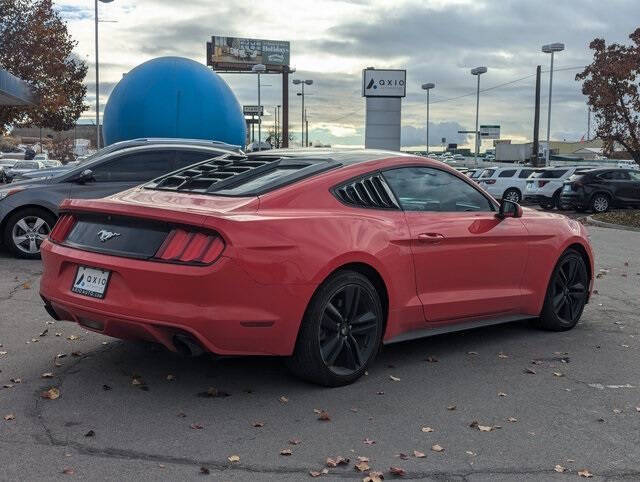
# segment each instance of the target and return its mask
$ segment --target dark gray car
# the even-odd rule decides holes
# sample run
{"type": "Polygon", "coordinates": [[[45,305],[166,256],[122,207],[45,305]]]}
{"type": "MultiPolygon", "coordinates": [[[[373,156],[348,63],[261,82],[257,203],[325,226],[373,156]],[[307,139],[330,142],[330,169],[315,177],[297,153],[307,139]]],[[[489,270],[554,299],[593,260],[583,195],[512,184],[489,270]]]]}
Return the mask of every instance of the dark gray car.
{"type": "Polygon", "coordinates": [[[108,152],[73,168],[44,178],[15,182],[0,187],[0,231],[4,245],[18,257],[29,258],[38,258],[40,254],[40,244],[47,237],[57,218],[59,205],[65,198],[101,198],[130,188],[172,171],[225,153],[236,155],[231,146],[217,145],[203,140],[201,146],[194,142],[182,143],[178,138],[172,143],[165,141],[161,143],[148,142],[144,145],[108,152]]]}

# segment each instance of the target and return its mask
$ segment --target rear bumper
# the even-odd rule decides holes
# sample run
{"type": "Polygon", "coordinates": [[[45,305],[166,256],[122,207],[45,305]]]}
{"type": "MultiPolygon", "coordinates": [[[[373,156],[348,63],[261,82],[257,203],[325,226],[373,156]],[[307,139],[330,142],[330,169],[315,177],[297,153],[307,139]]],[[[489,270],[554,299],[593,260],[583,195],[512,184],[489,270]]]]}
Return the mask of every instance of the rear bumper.
{"type": "Polygon", "coordinates": [[[562,205],[574,207],[586,208],[589,202],[583,198],[585,197],[576,193],[562,193],[560,197],[560,201],[562,205]]]}
{"type": "Polygon", "coordinates": [[[174,337],[188,335],[206,350],[221,355],[290,355],[293,351],[300,323],[315,286],[306,284],[263,285],[255,281],[233,260],[224,256],[211,266],[186,266],[126,258],[82,251],[45,241],[41,247],[44,269],[40,287],[41,296],[60,319],[77,322],[87,329],[122,339],[138,339],[158,342],[176,352],[174,337]],[[70,291],[78,264],[112,271],[104,299],[93,299],[70,291]]]}

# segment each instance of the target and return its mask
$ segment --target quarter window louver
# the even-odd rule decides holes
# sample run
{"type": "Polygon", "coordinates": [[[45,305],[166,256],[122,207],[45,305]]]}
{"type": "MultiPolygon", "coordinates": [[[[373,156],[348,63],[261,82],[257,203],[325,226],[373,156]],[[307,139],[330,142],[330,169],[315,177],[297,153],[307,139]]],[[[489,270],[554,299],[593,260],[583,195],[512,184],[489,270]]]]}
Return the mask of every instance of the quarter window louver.
{"type": "Polygon", "coordinates": [[[375,174],[370,176],[356,179],[338,186],[333,190],[335,196],[344,203],[349,205],[367,208],[382,209],[400,209],[390,189],[380,174],[375,174]]]}

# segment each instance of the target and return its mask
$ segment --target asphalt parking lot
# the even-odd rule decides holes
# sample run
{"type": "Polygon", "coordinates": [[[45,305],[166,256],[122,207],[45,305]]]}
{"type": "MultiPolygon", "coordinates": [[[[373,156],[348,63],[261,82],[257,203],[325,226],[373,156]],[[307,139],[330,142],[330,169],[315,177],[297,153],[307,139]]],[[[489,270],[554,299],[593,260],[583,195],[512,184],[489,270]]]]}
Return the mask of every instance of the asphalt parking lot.
{"type": "Polygon", "coordinates": [[[335,389],[321,388],[292,379],[278,359],[186,359],[153,347],[106,338],[66,322],[53,322],[43,309],[38,293],[41,262],[16,260],[0,252],[0,480],[67,479],[71,477],[110,480],[205,479],[230,480],[310,480],[309,471],[322,471],[328,457],[350,458],[350,463],[330,469],[321,479],[361,479],[366,475],[353,469],[360,456],[371,469],[384,472],[385,480],[404,479],[437,480],[579,480],[578,470],[594,475],[591,480],[640,480],[640,233],[589,227],[596,256],[596,291],[577,328],[567,333],[542,333],[521,322],[386,346],[369,373],[354,385],[335,389]],[[43,399],[41,393],[53,387],[60,391],[57,400],[43,399]],[[398,477],[389,473],[389,467],[398,467],[406,473],[398,477]],[[325,410],[330,420],[320,420],[316,411],[325,410]]]}

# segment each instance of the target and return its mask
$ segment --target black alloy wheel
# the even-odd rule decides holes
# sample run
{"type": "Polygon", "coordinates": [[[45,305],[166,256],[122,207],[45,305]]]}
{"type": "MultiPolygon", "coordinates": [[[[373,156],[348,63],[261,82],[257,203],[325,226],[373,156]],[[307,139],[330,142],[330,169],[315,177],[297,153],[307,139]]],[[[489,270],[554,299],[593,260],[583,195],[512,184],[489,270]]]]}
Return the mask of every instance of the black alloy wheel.
{"type": "Polygon", "coordinates": [[[375,345],[374,339],[378,332],[378,322],[372,297],[363,287],[357,284],[348,284],[337,290],[325,306],[320,325],[319,336],[320,349],[323,361],[330,370],[339,375],[350,375],[361,369],[370,356],[375,345]]]}
{"type": "Polygon", "coordinates": [[[376,355],[380,347],[384,320],[380,296],[371,281],[359,272],[345,270],[334,273],[320,286],[310,301],[301,324],[293,356],[286,360],[287,365],[294,374],[303,379],[327,386],[342,386],[350,383],[361,377],[376,355]]]}
{"type": "Polygon", "coordinates": [[[543,328],[558,331],[566,330],[574,327],[580,319],[588,297],[589,280],[585,262],[580,253],[569,249],[559,260],[553,272],[548,288],[543,309],[538,324],[543,328]]]}

